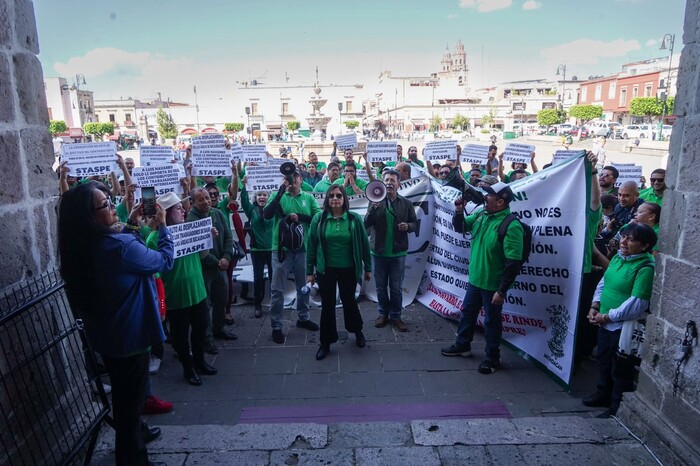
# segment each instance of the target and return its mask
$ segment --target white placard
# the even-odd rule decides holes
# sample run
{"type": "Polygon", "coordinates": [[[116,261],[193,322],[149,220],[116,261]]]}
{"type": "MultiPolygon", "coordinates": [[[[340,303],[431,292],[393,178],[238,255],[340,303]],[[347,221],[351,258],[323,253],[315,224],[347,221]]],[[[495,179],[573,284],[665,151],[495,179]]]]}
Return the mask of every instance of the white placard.
{"type": "Polygon", "coordinates": [[[615,183],[615,187],[619,188],[621,184],[628,181],[632,181],[636,182],[638,187],[641,187],[642,166],[637,165],[633,164],[612,164],[619,171],[619,176],[615,183]]]}
{"type": "Polygon", "coordinates": [[[582,151],[580,150],[556,150],[553,156],[552,164],[555,165],[563,162],[573,157],[580,155],[582,151]]]}
{"type": "Polygon", "coordinates": [[[461,162],[466,163],[473,164],[486,165],[488,162],[489,146],[487,145],[468,144],[462,149],[461,158],[461,162]]]}
{"type": "Polygon", "coordinates": [[[262,144],[249,144],[241,146],[242,150],[242,162],[249,162],[267,164],[268,160],[267,151],[266,145],[262,144]]]}
{"type": "Polygon", "coordinates": [[[115,142],[109,142],[64,144],[61,148],[61,162],[66,161],[69,169],[69,175],[73,177],[84,177],[108,174],[116,169],[116,162],[117,148],[115,142]]]}
{"type": "Polygon", "coordinates": [[[445,139],[447,140],[431,141],[426,144],[424,154],[424,159],[427,161],[457,160],[457,141],[452,139],[445,139]]]}
{"type": "Polygon", "coordinates": [[[369,181],[369,177],[366,169],[358,169],[356,172],[356,179],[361,179],[365,181],[369,181]]]}
{"type": "Polygon", "coordinates": [[[135,167],[132,171],[132,176],[139,188],[144,187],[155,187],[156,195],[160,196],[169,192],[173,192],[177,194],[182,194],[182,187],[179,181],[182,177],[177,164],[161,164],[144,167],[135,167]]]}
{"type": "Polygon", "coordinates": [[[506,147],[504,153],[504,160],[517,163],[524,163],[529,164],[531,160],[531,155],[535,150],[535,146],[533,145],[514,143],[509,143],[506,147]]]}
{"type": "Polygon", "coordinates": [[[193,165],[192,174],[195,176],[231,176],[230,158],[231,159],[230,151],[226,149],[224,136],[217,134],[207,134],[192,138],[192,155],[193,165]]]}
{"type": "Polygon", "coordinates": [[[231,156],[233,160],[237,163],[241,161],[243,156],[243,151],[242,147],[239,143],[235,143],[231,145],[231,156]]]}
{"type": "Polygon", "coordinates": [[[166,146],[161,146],[141,145],[139,149],[140,159],[141,166],[145,167],[170,163],[175,157],[172,147],[166,146]]]}
{"type": "Polygon", "coordinates": [[[275,167],[279,168],[283,163],[290,162],[294,163],[291,159],[281,158],[269,158],[267,161],[268,166],[275,167]]]}
{"type": "Polygon", "coordinates": [[[212,220],[210,216],[196,221],[173,225],[168,227],[172,235],[174,244],[174,256],[176,259],[191,254],[211,249],[213,247],[212,232],[212,220]]]}
{"type": "Polygon", "coordinates": [[[257,165],[247,167],[246,172],[246,184],[245,188],[247,192],[264,191],[276,191],[284,180],[284,176],[280,172],[279,167],[275,166],[257,165]]]}
{"type": "Polygon", "coordinates": [[[396,161],[397,159],[397,141],[369,141],[367,143],[366,158],[370,163],[396,161]]]}
{"type": "Polygon", "coordinates": [[[342,150],[355,148],[357,145],[357,136],[354,132],[352,133],[344,134],[336,136],[334,140],[338,149],[342,150]]]}

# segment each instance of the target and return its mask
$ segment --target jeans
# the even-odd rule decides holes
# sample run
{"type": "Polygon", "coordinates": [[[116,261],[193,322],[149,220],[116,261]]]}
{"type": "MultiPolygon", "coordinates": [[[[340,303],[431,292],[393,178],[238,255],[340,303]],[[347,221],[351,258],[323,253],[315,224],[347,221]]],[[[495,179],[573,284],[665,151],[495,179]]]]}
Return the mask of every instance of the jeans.
{"type": "Polygon", "coordinates": [[[207,292],[207,305],[209,309],[207,313],[206,341],[213,341],[213,335],[223,331],[225,324],[225,315],[227,310],[228,288],[228,281],[227,272],[218,269],[210,268],[203,268],[203,274],[205,285],[207,292]]]}
{"type": "Polygon", "coordinates": [[[194,363],[201,364],[204,360],[204,344],[206,336],[206,329],[208,310],[206,300],[202,300],[201,302],[188,308],[168,309],[168,316],[170,321],[171,337],[172,344],[185,371],[192,369],[194,363]],[[190,343],[191,345],[191,355],[190,352],[190,343]]]}
{"type": "Polygon", "coordinates": [[[375,283],[378,301],[378,311],[380,315],[389,316],[390,319],[400,319],[402,308],[402,285],[404,276],[405,256],[393,257],[385,257],[373,255],[375,283]]]}
{"type": "Polygon", "coordinates": [[[346,330],[351,333],[356,333],[362,330],[363,322],[355,297],[356,283],[356,276],[354,267],[342,268],[326,267],[325,274],[317,273],[322,305],[320,324],[320,342],[321,346],[327,346],[338,341],[335,310],[336,302],[336,284],[338,287],[343,309],[344,321],[346,330]]]}
{"type": "Polygon", "coordinates": [[[265,267],[267,264],[268,277],[272,277],[272,251],[251,251],[251,258],[253,266],[254,286],[254,303],[255,307],[260,307],[264,298],[265,287],[264,272],[265,267]]]}
{"type": "Polygon", "coordinates": [[[634,382],[636,371],[634,367],[640,365],[640,358],[632,356],[620,356],[617,352],[621,330],[609,331],[600,326],[598,333],[598,351],[597,358],[599,365],[599,380],[597,386],[598,392],[610,397],[611,400],[610,409],[616,412],[619,407],[622,400],[622,393],[634,391],[634,382]]]}
{"type": "Polygon", "coordinates": [[[455,345],[459,347],[469,346],[473,340],[474,330],[477,324],[477,317],[483,305],[485,315],[484,326],[486,345],[485,350],[486,358],[497,363],[500,359],[500,351],[499,347],[502,334],[502,322],[501,318],[502,310],[502,306],[495,306],[490,303],[495,292],[479,288],[468,283],[462,311],[462,313],[459,323],[455,345]]]}
{"type": "Polygon", "coordinates": [[[309,320],[309,296],[301,293],[301,289],[306,283],[306,254],[304,248],[296,251],[285,251],[285,260],[280,264],[277,253],[272,254],[272,268],[271,299],[270,306],[271,326],[273,330],[281,330],[283,327],[282,315],[284,303],[284,292],[285,286],[289,273],[293,273],[297,293],[296,300],[298,316],[298,320],[303,321],[309,320]]]}

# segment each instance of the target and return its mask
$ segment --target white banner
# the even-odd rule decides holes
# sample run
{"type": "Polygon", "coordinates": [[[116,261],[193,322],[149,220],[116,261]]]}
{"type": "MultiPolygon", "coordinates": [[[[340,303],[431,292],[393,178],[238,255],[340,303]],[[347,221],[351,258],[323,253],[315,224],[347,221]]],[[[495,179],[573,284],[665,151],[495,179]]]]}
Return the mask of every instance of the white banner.
{"type": "Polygon", "coordinates": [[[175,154],[171,146],[162,146],[140,145],[139,150],[140,160],[141,166],[146,167],[156,165],[161,165],[170,163],[175,159],[175,154]]]}
{"type": "Polygon", "coordinates": [[[563,162],[571,158],[576,156],[581,155],[582,150],[558,150],[553,154],[552,163],[555,165],[563,162]]]}
{"type": "Polygon", "coordinates": [[[457,141],[452,139],[446,139],[444,140],[437,140],[428,142],[425,147],[424,154],[424,160],[429,161],[457,160],[457,141]]]}
{"type": "Polygon", "coordinates": [[[638,165],[627,163],[623,164],[621,163],[617,163],[612,165],[619,171],[619,176],[615,183],[615,187],[619,188],[622,183],[629,181],[634,181],[638,187],[641,187],[641,179],[643,171],[642,170],[643,167],[638,165]]]}
{"type": "Polygon", "coordinates": [[[192,138],[192,159],[193,163],[192,174],[195,176],[231,176],[231,152],[225,148],[225,139],[223,135],[215,134],[206,134],[192,138]]]}
{"type": "Polygon", "coordinates": [[[108,174],[116,169],[117,165],[116,162],[117,148],[115,142],[100,142],[96,143],[88,143],[64,144],[61,148],[61,162],[66,161],[69,169],[69,175],[73,177],[85,177],[108,174]]]}
{"type": "Polygon", "coordinates": [[[174,225],[168,227],[172,234],[173,238],[175,252],[173,257],[177,258],[211,249],[213,245],[211,230],[212,230],[212,219],[208,217],[200,220],[174,225]]]}
{"type": "Polygon", "coordinates": [[[255,165],[246,167],[246,191],[250,192],[261,191],[276,191],[284,180],[284,177],[281,173],[278,166],[255,165]]]}
{"type": "Polygon", "coordinates": [[[268,162],[267,150],[266,145],[262,144],[247,144],[241,146],[242,150],[242,162],[249,162],[267,164],[268,162]]]}
{"type": "Polygon", "coordinates": [[[486,165],[488,162],[489,145],[466,144],[462,150],[461,157],[461,162],[466,163],[473,164],[486,165]]]}
{"type": "MultiPolygon", "coordinates": [[[[177,164],[162,164],[153,166],[135,167],[132,171],[132,176],[139,188],[146,187],[155,187],[156,195],[160,196],[169,192],[173,192],[177,194],[183,194],[182,186],[180,183],[181,173],[177,164]]],[[[137,193],[136,197],[140,199],[141,196],[137,193]]]]}
{"type": "Polygon", "coordinates": [[[367,141],[366,156],[367,160],[371,163],[378,162],[383,162],[396,161],[397,157],[397,141],[367,141]]]}
{"type": "Polygon", "coordinates": [[[506,145],[504,153],[504,160],[517,163],[524,163],[529,164],[531,160],[531,155],[535,150],[535,146],[526,144],[514,143],[510,143],[506,145]]]}
{"type": "Polygon", "coordinates": [[[357,137],[356,133],[352,132],[347,134],[337,135],[334,140],[338,150],[352,149],[357,146],[357,137]]]}

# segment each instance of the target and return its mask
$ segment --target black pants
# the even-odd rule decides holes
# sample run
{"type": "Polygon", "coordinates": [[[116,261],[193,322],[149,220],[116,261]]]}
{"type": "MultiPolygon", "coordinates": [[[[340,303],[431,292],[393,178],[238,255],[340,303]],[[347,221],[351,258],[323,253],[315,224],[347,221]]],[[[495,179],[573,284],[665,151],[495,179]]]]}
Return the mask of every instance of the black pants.
{"type": "Polygon", "coordinates": [[[327,346],[338,341],[335,312],[336,300],[336,284],[338,287],[343,309],[345,327],[348,332],[355,333],[361,331],[363,327],[363,321],[355,299],[356,281],[355,268],[340,268],[326,267],[325,274],[317,273],[322,305],[320,324],[320,342],[321,346],[327,346]]]}
{"type": "Polygon", "coordinates": [[[112,404],[116,435],[115,449],[116,465],[149,465],[147,451],[142,439],[141,432],[142,427],[140,416],[145,402],[148,378],[149,353],[145,351],[133,356],[119,358],[103,356],[104,363],[108,371],[112,388],[112,404]]]}
{"type": "Polygon", "coordinates": [[[272,251],[251,251],[251,258],[253,266],[254,282],[254,303],[256,307],[260,306],[264,298],[265,287],[264,272],[265,267],[267,264],[268,277],[272,277],[272,267],[271,265],[272,251]]]}
{"type": "Polygon", "coordinates": [[[172,344],[185,370],[192,369],[194,363],[201,364],[204,360],[204,345],[206,332],[208,309],[206,300],[203,300],[197,304],[187,308],[171,309],[167,311],[170,322],[171,336],[172,344]],[[190,343],[191,345],[191,355],[190,352],[190,343]]]}
{"type": "Polygon", "coordinates": [[[588,315],[596,287],[603,275],[604,271],[600,270],[582,274],[583,277],[579,302],[578,306],[577,323],[575,350],[575,361],[578,362],[583,358],[591,355],[593,350],[597,343],[597,327],[589,323],[588,319],[588,315]]]}
{"type": "Polygon", "coordinates": [[[207,292],[207,296],[206,300],[211,312],[206,314],[207,319],[206,338],[208,340],[213,341],[213,335],[223,331],[225,324],[225,315],[227,311],[228,285],[227,271],[211,268],[207,268],[202,271],[207,292]]]}
{"type": "Polygon", "coordinates": [[[609,331],[601,327],[598,333],[598,354],[597,358],[599,365],[599,378],[597,389],[599,392],[610,397],[611,401],[610,408],[616,412],[620,405],[622,398],[624,392],[630,392],[634,390],[634,381],[636,372],[635,367],[639,365],[640,359],[634,356],[620,356],[617,351],[621,332],[621,330],[609,331]]]}

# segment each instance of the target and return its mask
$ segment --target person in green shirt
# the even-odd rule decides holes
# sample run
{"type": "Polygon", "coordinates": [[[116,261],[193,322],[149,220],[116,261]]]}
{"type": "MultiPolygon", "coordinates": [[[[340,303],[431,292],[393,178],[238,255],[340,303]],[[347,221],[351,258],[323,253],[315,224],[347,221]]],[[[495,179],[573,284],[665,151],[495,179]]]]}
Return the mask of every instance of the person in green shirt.
{"type": "Polygon", "coordinates": [[[350,164],[346,164],[343,169],[344,177],[338,179],[332,184],[342,186],[345,190],[347,195],[349,196],[357,194],[363,194],[368,182],[357,178],[357,170],[355,166],[350,164]]]}
{"type": "Polygon", "coordinates": [[[645,201],[657,204],[663,207],[663,196],[666,189],[665,178],[666,170],[660,168],[655,170],[651,173],[650,182],[651,186],[648,188],[641,191],[639,197],[645,201]]]}
{"type": "Polygon", "coordinates": [[[344,150],[344,160],[340,162],[343,168],[349,165],[353,166],[357,169],[361,169],[362,165],[354,160],[354,153],[353,149],[349,148],[344,150]]]}
{"type": "Polygon", "coordinates": [[[623,393],[634,390],[635,368],[641,361],[641,355],[633,342],[634,328],[639,320],[644,320],[649,311],[655,270],[655,260],[650,253],[657,242],[657,237],[650,225],[631,223],[622,229],[619,251],[612,259],[603,277],[597,286],[588,316],[590,324],[598,326],[597,360],[599,367],[599,378],[595,392],[581,401],[584,405],[590,407],[607,407],[607,410],[597,417],[606,418],[616,414],[622,400],[623,393]],[[631,327],[624,337],[623,330],[626,326],[631,327]]]}
{"type": "Polygon", "coordinates": [[[336,304],[336,287],[338,287],[343,307],[345,327],[348,332],[355,334],[357,347],[364,347],[363,321],[355,299],[355,291],[357,283],[371,278],[370,252],[367,234],[361,216],[350,211],[348,198],[341,186],[335,185],[328,190],[324,200],[323,210],[315,215],[311,222],[306,244],[306,273],[309,286],[315,282],[314,272],[316,271],[322,305],[320,327],[320,346],[316,356],[316,360],[322,360],[329,354],[331,344],[338,341],[335,310],[336,304]]]}
{"type": "Polygon", "coordinates": [[[328,164],[327,173],[322,180],[318,181],[314,187],[313,192],[321,192],[325,193],[332,184],[340,178],[340,172],[341,168],[339,163],[332,162],[328,164]]]}
{"type": "Polygon", "coordinates": [[[503,181],[490,186],[485,186],[484,208],[464,218],[464,200],[460,198],[455,202],[456,212],[453,218],[453,226],[456,232],[468,232],[472,233],[469,273],[469,279],[456,339],[453,345],[440,351],[445,356],[469,356],[478,315],[483,305],[485,315],[484,322],[486,359],[479,365],[478,371],[483,374],[490,374],[496,371],[500,365],[500,343],[502,332],[502,307],[508,290],[514,281],[522,266],[524,229],[518,221],[510,222],[502,242],[499,238],[498,231],[502,223],[511,212],[509,206],[514,197],[511,188],[503,181]]]}
{"type": "Polygon", "coordinates": [[[273,221],[270,219],[265,219],[263,215],[263,210],[269,199],[269,193],[265,191],[259,191],[254,193],[254,202],[251,203],[247,191],[241,190],[241,205],[250,223],[250,244],[251,258],[253,266],[254,288],[254,316],[259,319],[262,315],[262,303],[265,289],[264,270],[267,265],[268,277],[272,278],[272,237],[273,221]]]}
{"type": "Polygon", "coordinates": [[[316,165],[316,170],[323,175],[326,175],[327,169],[327,164],[324,162],[318,160],[318,155],[314,152],[310,152],[308,156],[308,163],[312,163],[316,165]]]}

